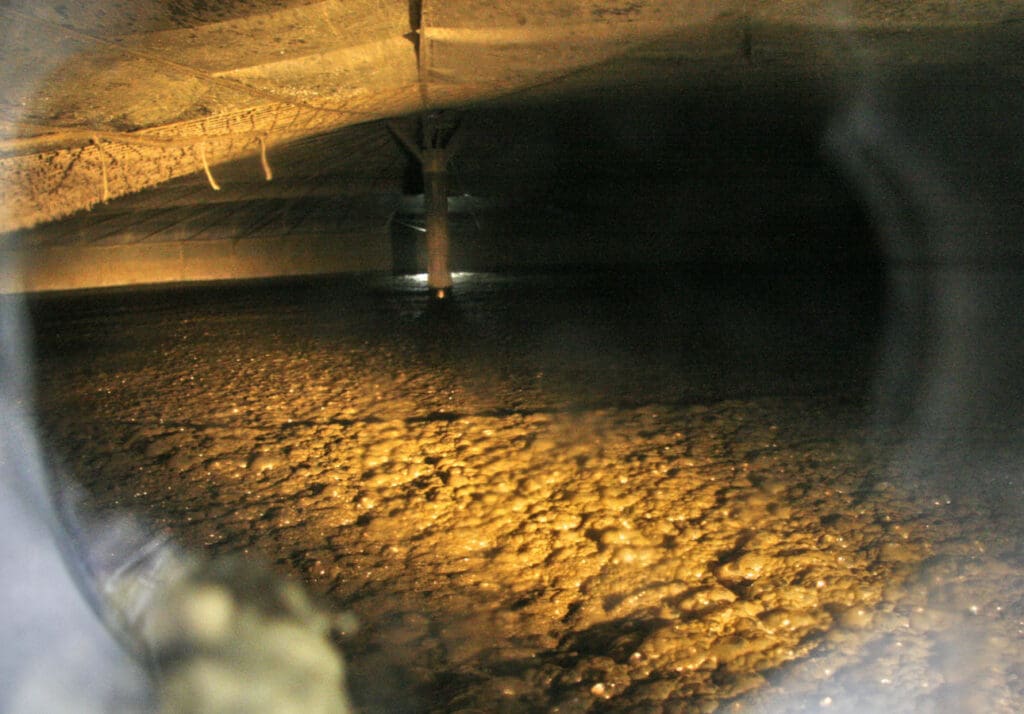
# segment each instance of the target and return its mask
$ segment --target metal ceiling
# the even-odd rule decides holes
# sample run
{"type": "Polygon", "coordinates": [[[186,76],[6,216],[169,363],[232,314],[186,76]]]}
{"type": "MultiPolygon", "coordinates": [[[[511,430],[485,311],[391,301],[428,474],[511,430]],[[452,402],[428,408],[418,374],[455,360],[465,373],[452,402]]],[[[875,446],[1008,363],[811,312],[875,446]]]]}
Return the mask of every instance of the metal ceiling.
{"type": "Polygon", "coordinates": [[[813,92],[827,93],[836,76],[855,77],[866,66],[924,64],[938,68],[992,56],[1002,72],[1024,76],[1019,53],[1024,3],[990,0],[967,3],[864,0],[788,0],[716,2],[709,0],[455,0],[404,3],[387,0],[231,0],[220,2],[173,0],[0,1],[0,233],[35,226],[180,177],[193,177],[156,200],[175,202],[200,190],[221,189],[235,198],[285,196],[314,179],[343,193],[354,183],[369,191],[394,192],[404,169],[404,157],[379,120],[447,107],[512,106],[578,97],[628,96],[632,92],[758,96],[770,107],[813,92]]]}

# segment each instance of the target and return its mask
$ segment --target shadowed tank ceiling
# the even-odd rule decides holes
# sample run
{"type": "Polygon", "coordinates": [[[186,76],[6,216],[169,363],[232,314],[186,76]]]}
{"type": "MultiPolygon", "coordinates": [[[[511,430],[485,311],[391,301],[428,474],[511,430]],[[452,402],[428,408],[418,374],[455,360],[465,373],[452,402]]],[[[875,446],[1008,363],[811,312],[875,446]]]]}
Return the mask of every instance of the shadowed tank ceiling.
{"type": "Polygon", "coordinates": [[[401,193],[409,162],[383,121],[447,107],[466,112],[463,175],[474,192],[511,195],[561,186],[579,172],[624,165],[635,174],[666,172],[658,156],[668,139],[686,140],[690,158],[673,166],[700,167],[700,141],[741,134],[754,121],[782,133],[816,121],[866,75],[913,66],[935,73],[969,64],[1021,80],[1024,7],[1021,2],[958,2],[779,0],[760,2],[713,2],[705,0],[450,0],[402,3],[388,0],[232,0],[220,2],[162,0],[0,1],[2,44],[0,59],[0,233],[35,226],[134,193],[128,206],[151,207],[330,194],[373,209],[383,198],[401,193]],[[583,163],[565,158],[572,152],[591,157],[583,163]]]}

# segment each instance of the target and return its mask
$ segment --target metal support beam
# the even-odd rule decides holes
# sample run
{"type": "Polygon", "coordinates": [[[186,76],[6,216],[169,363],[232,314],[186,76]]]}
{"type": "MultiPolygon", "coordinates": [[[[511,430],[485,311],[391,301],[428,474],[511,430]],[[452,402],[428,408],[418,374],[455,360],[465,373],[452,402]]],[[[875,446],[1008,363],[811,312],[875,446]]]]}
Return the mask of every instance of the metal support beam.
{"type": "Polygon", "coordinates": [[[421,135],[418,142],[404,125],[394,122],[389,124],[392,133],[421,164],[424,187],[425,221],[428,265],[428,288],[432,297],[436,299],[446,299],[450,294],[453,282],[449,263],[450,241],[448,214],[448,181],[447,166],[456,149],[459,124],[458,118],[449,113],[433,112],[422,117],[420,124],[421,135]]]}
{"type": "Polygon", "coordinates": [[[423,170],[425,201],[425,217],[428,263],[428,287],[433,297],[441,299],[446,298],[452,287],[452,278],[449,265],[450,244],[448,218],[447,191],[447,171],[448,153],[444,148],[423,149],[423,170]]]}

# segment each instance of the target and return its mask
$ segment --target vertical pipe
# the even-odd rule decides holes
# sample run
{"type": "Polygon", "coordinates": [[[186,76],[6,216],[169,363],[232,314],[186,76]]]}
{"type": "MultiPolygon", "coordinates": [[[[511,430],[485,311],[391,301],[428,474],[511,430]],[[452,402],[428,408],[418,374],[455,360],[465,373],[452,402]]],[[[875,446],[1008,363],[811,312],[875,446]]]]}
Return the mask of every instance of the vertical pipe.
{"type": "Polygon", "coordinates": [[[452,279],[449,266],[449,240],[447,190],[447,151],[442,148],[425,148],[422,153],[422,163],[424,183],[426,223],[426,238],[428,258],[428,287],[433,298],[444,299],[448,294],[452,286],[452,279]]]}

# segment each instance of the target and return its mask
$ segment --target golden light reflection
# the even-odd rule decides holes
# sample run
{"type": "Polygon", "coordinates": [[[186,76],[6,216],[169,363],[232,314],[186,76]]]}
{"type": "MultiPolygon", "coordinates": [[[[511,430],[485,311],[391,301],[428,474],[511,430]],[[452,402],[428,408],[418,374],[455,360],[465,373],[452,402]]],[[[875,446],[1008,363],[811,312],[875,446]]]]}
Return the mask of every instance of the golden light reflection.
{"type": "MultiPolygon", "coordinates": [[[[983,520],[962,519],[947,500],[910,502],[865,438],[859,410],[819,398],[771,398],[679,403],[635,386],[639,372],[630,360],[615,374],[604,357],[588,364],[585,349],[565,352],[535,335],[490,323],[499,310],[462,329],[400,331],[395,325],[431,326],[422,308],[413,279],[396,279],[397,293],[345,294],[358,319],[330,322],[334,301],[323,310],[250,308],[250,293],[236,296],[244,310],[218,304],[184,312],[172,307],[99,319],[93,307],[83,319],[82,344],[107,345],[83,361],[63,353],[75,323],[65,328],[40,382],[40,414],[97,507],[142,511],[191,545],[219,554],[250,553],[309,583],[335,608],[354,612],[362,627],[341,638],[354,697],[376,711],[699,711],[728,710],[793,711],[827,705],[837,711],[900,710],[891,701],[911,702],[903,710],[926,710],[944,697],[973,706],[965,672],[996,672],[1008,683],[1024,664],[1018,649],[1020,569],[992,558],[983,520]],[[608,393],[629,394],[631,403],[609,403],[608,393]],[[120,336],[153,334],[153,343],[120,336]]],[[[480,275],[464,276],[466,314],[485,291],[472,292],[480,275]]],[[[567,333],[557,313],[545,323],[557,340],[567,333]]]]}
{"type": "Polygon", "coordinates": [[[623,711],[666,701],[718,703],[767,686],[765,674],[838,638],[850,637],[895,607],[885,588],[897,569],[924,557],[930,547],[919,531],[904,524],[898,501],[888,492],[853,498],[862,468],[836,445],[789,446],[763,406],[735,401],[710,407],[604,410],[412,419],[328,419],[270,434],[261,430],[201,428],[168,435],[143,429],[129,438],[156,459],[142,471],[153,482],[138,500],[157,496],[164,521],[215,551],[256,550],[271,554],[363,621],[362,633],[347,642],[356,676],[367,648],[388,652],[388,663],[427,686],[438,670],[492,673],[472,678],[444,706],[484,706],[498,696],[545,708],[569,696],[607,701],[623,711]],[[185,522],[172,522],[178,506],[190,513],[185,522]],[[203,461],[189,461],[202,443],[203,461]],[[165,471],[174,463],[173,488],[165,471]]]}

